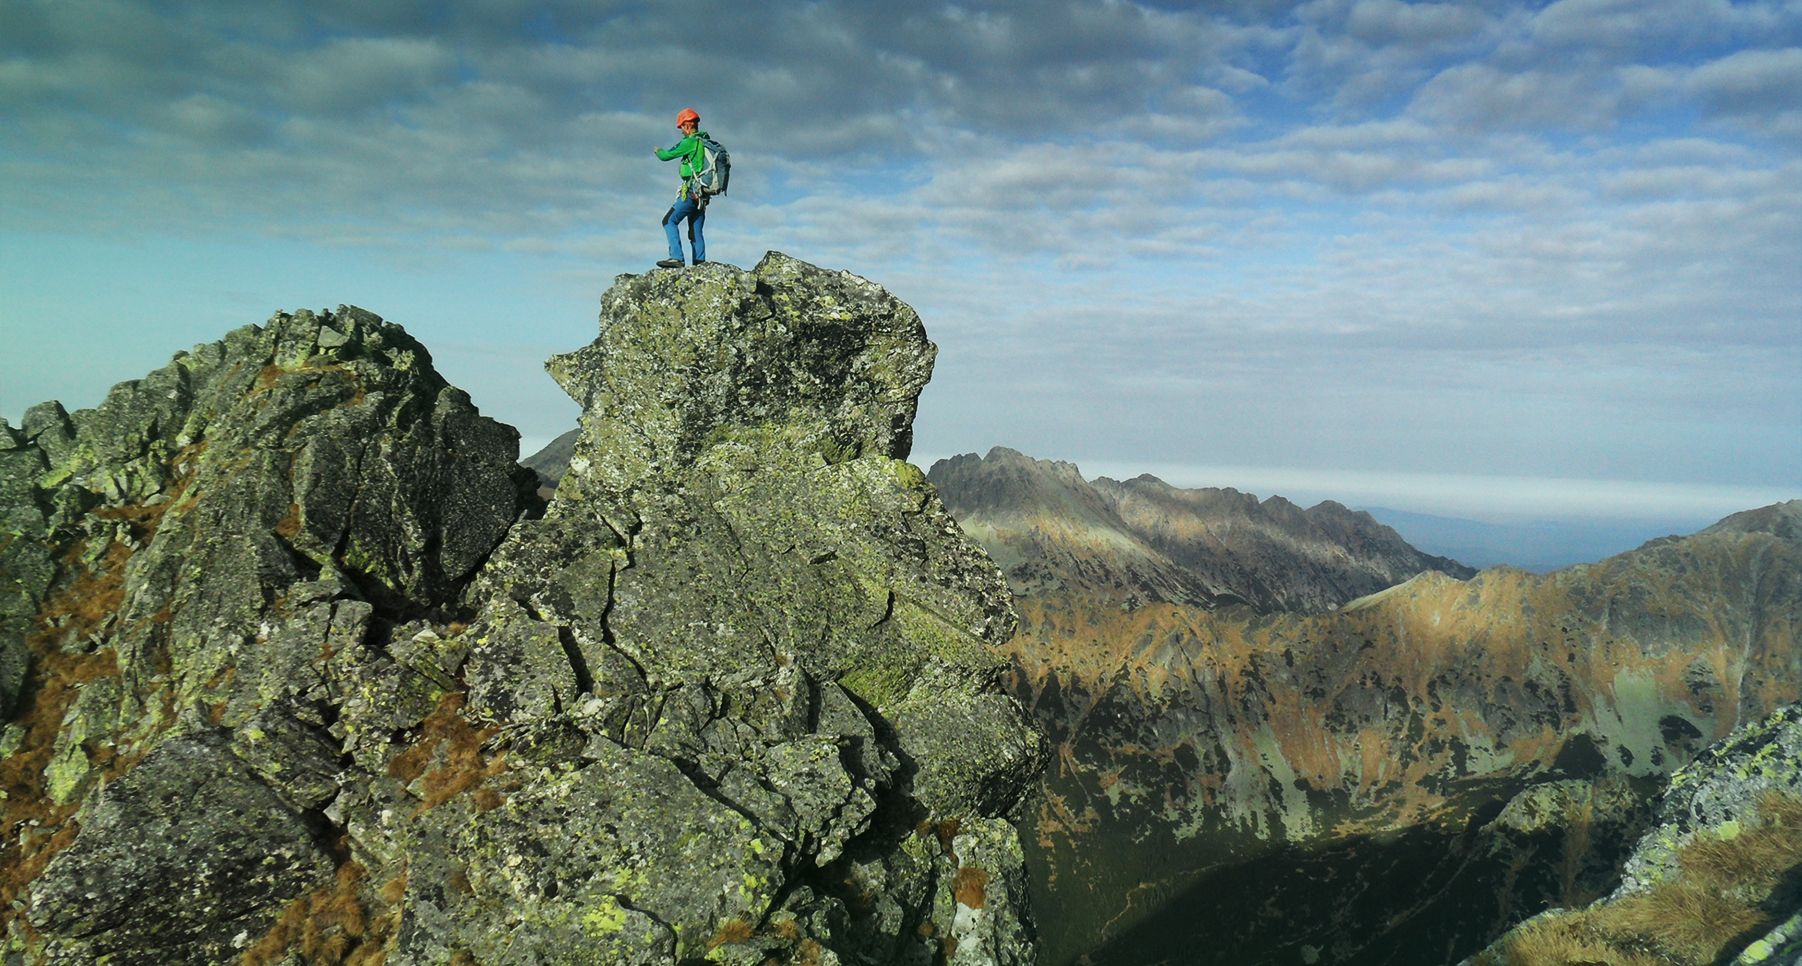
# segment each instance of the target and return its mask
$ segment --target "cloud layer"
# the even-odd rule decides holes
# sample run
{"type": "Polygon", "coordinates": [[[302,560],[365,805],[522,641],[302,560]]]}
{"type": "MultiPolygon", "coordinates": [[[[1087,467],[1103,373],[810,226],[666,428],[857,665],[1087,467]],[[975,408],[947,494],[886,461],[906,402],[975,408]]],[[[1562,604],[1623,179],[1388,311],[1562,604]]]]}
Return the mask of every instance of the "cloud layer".
{"type": "MultiPolygon", "coordinates": [[[[724,3],[135,3],[116,0],[23,0],[0,7],[0,241],[20,253],[50,238],[136,243],[154,252],[242,237],[323,265],[373,254],[405,272],[489,272],[585,319],[605,278],[656,258],[655,219],[675,180],[648,152],[671,141],[674,109],[693,104],[740,163],[710,232],[715,253],[747,264],[768,247],[869,275],[918,306],[946,351],[921,416],[920,447],[935,454],[1004,444],[1071,459],[1792,485],[1802,473],[1802,6],[1777,0],[1562,0],[1552,3],[1323,0],[1307,3],[1008,2],[927,6],[869,2],[724,3]]],[[[534,440],[555,435],[569,410],[516,387],[541,375],[498,362],[459,381],[534,440]]],[[[444,325],[506,359],[523,344],[486,325],[506,304],[471,293],[444,325]]],[[[74,268],[8,280],[31,306],[95,304],[74,268]]],[[[4,382],[92,396],[86,373],[49,374],[38,360],[8,359],[4,382]]],[[[410,325],[428,302],[373,307],[410,325]]],[[[32,401],[0,388],[8,416],[32,401]]]]}

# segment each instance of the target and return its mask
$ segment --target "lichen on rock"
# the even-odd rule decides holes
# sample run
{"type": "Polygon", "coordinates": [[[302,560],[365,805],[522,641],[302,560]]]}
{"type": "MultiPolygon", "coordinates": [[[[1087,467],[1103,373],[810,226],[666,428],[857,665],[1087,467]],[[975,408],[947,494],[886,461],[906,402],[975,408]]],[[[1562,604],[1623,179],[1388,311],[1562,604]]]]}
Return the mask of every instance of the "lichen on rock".
{"type": "MultiPolygon", "coordinates": [[[[992,820],[1014,808],[1043,756],[1039,738],[998,684],[1002,665],[991,650],[1011,633],[1013,618],[999,572],[959,532],[918,470],[905,462],[915,406],[936,352],[912,310],[869,282],[772,254],[750,272],[722,265],[621,279],[604,299],[597,341],[546,365],[585,409],[568,471],[543,518],[520,524],[479,580],[469,675],[475,713],[510,729],[567,729],[586,749],[555,781],[589,804],[566,821],[607,854],[581,886],[528,894],[470,880],[478,900],[534,910],[507,935],[548,936],[587,920],[618,924],[626,935],[662,935],[677,958],[799,956],[804,946],[849,962],[927,961],[952,913],[931,901],[933,882],[956,874],[948,859],[918,863],[901,848],[921,821],[992,820]],[[834,868],[882,866],[894,913],[879,917],[834,868]],[[647,823],[687,827],[694,841],[608,845],[647,823]],[[556,674],[509,675],[508,668],[542,665],[556,674]],[[685,848],[708,850],[712,861],[697,864],[685,848]]],[[[1011,866],[992,870],[1002,916],[994,962],[1023,962],[1030,952],[1016,842],[1011,866]]],[[[544,789],[531,780],[477,830],[544,789]]],[[[659,953],[641,943],[612,962],[654,962],[659,953]]],[[[487,933],[464,940],[474,946],[498,942],[487,933]]]]}
{"type": "Polygon", "coordinates": [[[294,899],[330,882],[354,850],[323,810],[412,725],[403,709],[434,699],[385,655],[388,629],[407,617],[453,621],[463,587],[531,501],[532,478],[517,467],[517,433],[482,416],[432,369],[429,354],[400,328],[358,308],[282,314],[176,356],[168,366],[114,388],[99,407],[70,414],[54,402],[33,407],[0,445],[0,577],[0,715],[8,720],[0,889],[6,949],[27,961],[199,962],[231,960],[294,899]]]}
{"type": "Polygon", "coordinates": [[[33,888],[32,922],[48,942],[38,953],[50,961],[209,962],[234,958],[233,937],[247,930],[260,931],[283,902],[328,879],[335,862],[307,816],[228,752],[220,735],[200,733],[164,742],[136,768],[104,789],[83,813],[81,835],[52,862],[33,888]]]}
{"type": "Polygon", "coordinates": [[[1041,740],[997,683],[1013,616],[999,571],[960,533],[908,455],[913,413],[936,352],[914,312],[872,283],[772,253],[751,272],[723,265],[620,279],[603,300],[599,338],[548,366],[585,408],[569,474],[547,508],[517,460],[515,432],[480,416],[405,332],[360,309],[283,315],[195,349],[82,413],[46,403],[0,433],[0,718],[5,718],[2,952],[23,962],[654,963],[1028,963],[1033,955],[1018,842],[1007,820],[1043,759],[1041,740]],[[158,890],[182,898],[176,917],[140,897],[158,890]],[[962,826],[953,848],[918,830],[962,826]]]}

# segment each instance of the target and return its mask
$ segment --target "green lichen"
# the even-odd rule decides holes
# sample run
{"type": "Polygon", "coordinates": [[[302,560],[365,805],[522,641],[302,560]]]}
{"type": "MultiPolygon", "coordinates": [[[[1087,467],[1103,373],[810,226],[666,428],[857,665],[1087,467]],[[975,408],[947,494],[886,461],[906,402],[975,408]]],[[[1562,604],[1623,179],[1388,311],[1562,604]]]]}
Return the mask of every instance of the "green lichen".
{"type": "Polygon", "coordinates": [[[64,804],[71,800],[87,776],[90,769],[90,763],[86,753],[78,744],[71,744],[61,749],[51,760],[45,771],[45,789],[52,802],[64,804]]]}
{"type": "Polygon", "coordinates": [[[840,678],[840,684],[868,704],[879,709],[887,707],[905,697],[911,685],[911,676],[907,668],[891,663],[867,665],[853,669],[840,678]]]}
{"type": "Polygon", "coordinates": [[[597,939],[620,932],[625,925],[626,913],[614,896],[604,896],[596,905],[582,914],[580,919],[583,931],[590,936],[597,939]]]}
{"type": "Polygon", "coordinates": [[[894,619],[907,639],[927,654],[940,658],[956,666],[987,667],[996,665],[999,659],[990,653],[983,640],[967,629],[959,626],[944,614],[910,595],[897,591],[894,600],[894,619]]]}
{"type": "Polygon", "coordinates": [[[906,489],[911,490],[920,490],[926,485],[926,476],[918,467],[904,460],[887,460],[886,467],[896,482],[906,489]]]}

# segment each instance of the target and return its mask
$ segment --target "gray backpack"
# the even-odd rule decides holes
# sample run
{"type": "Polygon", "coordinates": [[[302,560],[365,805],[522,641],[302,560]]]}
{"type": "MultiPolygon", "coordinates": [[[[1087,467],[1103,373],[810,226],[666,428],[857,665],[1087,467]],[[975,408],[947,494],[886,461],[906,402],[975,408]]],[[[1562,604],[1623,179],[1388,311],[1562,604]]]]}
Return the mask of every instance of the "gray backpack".
{"type": "Polygon", "coordinates": [[[690,177],[691,194],[699,201],[704,201],[713,196],[726,194],[729,183],[731,165],[729,153],[721,144],[703,135],[700,139],[705,166],[690,177]]]}

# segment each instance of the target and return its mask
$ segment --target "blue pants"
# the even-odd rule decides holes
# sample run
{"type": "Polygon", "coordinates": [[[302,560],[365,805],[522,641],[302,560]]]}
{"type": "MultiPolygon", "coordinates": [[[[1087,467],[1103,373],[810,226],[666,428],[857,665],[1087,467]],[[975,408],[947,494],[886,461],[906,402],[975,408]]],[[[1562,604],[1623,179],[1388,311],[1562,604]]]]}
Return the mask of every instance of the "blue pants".
{"type": "Polygon", "coordinates": [[[688,219],[688,235],[693,251],[693,262],[697,264],[706,261],[703,231],[705,211],[690,198],[685,196],[677,200],[664,217],[663,224],[668,241],[669,259],[683,262],[683,250],[678,231],[678,225],[684,218],[688,219]]]}

